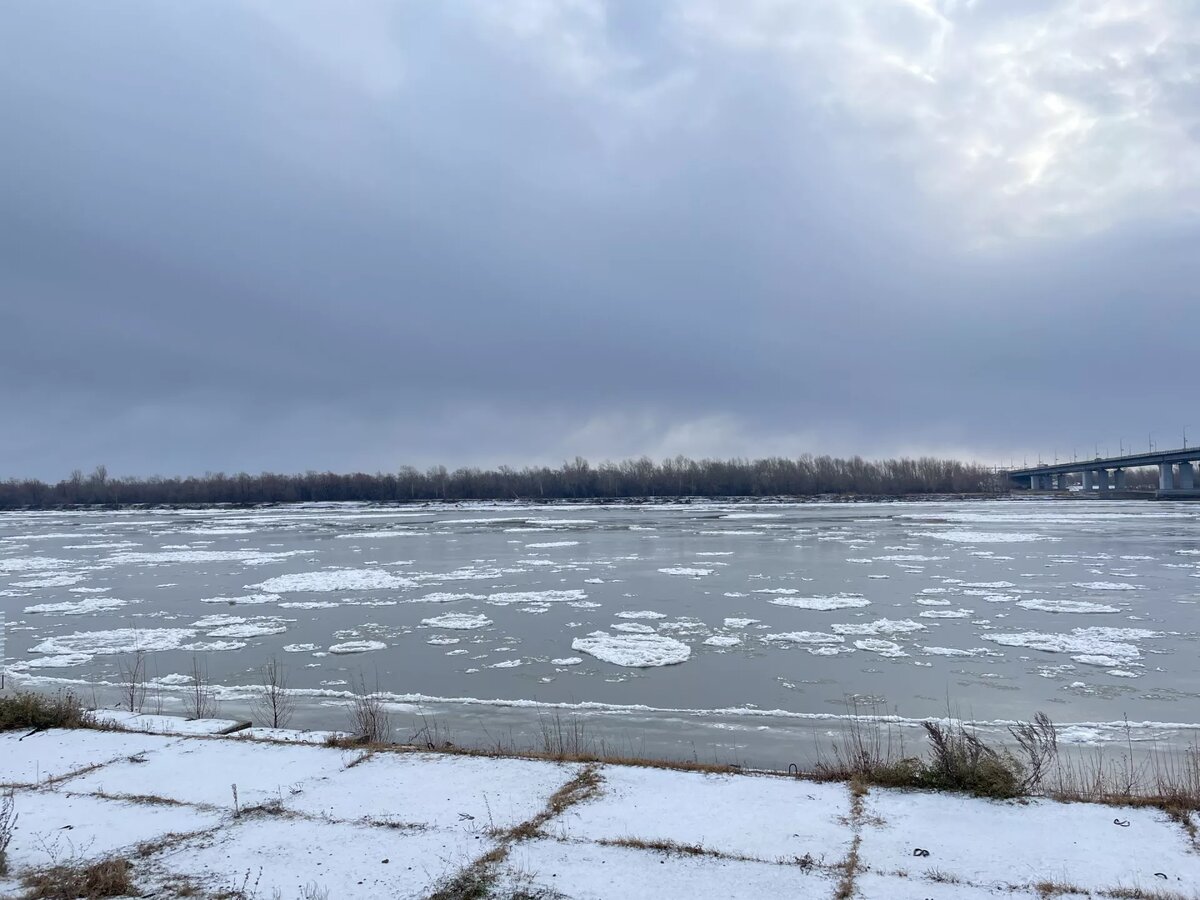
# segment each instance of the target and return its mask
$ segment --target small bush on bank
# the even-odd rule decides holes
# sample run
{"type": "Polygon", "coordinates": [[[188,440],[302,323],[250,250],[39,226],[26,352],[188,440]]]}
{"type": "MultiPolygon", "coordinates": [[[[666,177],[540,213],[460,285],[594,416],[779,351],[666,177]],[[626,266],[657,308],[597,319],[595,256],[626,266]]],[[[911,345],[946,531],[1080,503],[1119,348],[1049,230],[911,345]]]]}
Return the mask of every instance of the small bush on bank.
{"type": "Polygon", "coordinates": [[[824,780],[857,780],[862,783],[883,787],[958,791],[995,799],[1007,799],[1027,794],[1038,787],[1057,749],[1054,725],[1040,712],[1032,723],[1023,723],[1010,730],[1028,764],[1008,750],[991,747],[957,720],[947,724],[931,721],[922,722],[928,741],[928,754],[923,757],[905,755],[903,743],[892,732],[894,724],[885,717],[858,714],[856,710],[839,742],[834,746],[832,758],[818,759],[815,775],[824,780]]]}
{"type": "Polygon", "coordinates": [[[67,728],[86,727],[94,724],[92,717],[72,692],[64,691],[54,695],[20,692],[8,697],[0,697],[0,731],[24,729],[67,728]]]}
{"type": "Polygon", "coordinates": [[[998,751],[987,745],[974,734],[957,724],[944,726],[930,720],[923,723],[930,745],[931,755],[918,774],[920,786],[941,790],[963,791],[978,796],[996,799],[1008,799],[1021,795],[1024,782],[1024,766],[1007,751],[998,751]]]}

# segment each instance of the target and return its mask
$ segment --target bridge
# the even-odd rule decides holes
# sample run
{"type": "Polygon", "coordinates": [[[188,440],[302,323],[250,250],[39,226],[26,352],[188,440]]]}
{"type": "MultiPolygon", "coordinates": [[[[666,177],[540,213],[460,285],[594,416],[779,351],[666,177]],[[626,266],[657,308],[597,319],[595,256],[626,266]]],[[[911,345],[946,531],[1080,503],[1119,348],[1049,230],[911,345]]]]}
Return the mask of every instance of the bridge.
{"type": "Polygon", "coordinates": [[[1159,475],[1158,497],[1200,496],[1200,482],[1197,478],[1196,464],[1200,462],[1200,447],[1081,460],[1008,470],[1008,474],[1014,485],[1040,491],[1058,490],[1063,491],[1072,490],[1068,483],[1071,475],[1081,476],[1082,491],[1100,494],[1107,491],[1117,492],[1125,490],[1127,469],[1157,467],[1159,475]]]}

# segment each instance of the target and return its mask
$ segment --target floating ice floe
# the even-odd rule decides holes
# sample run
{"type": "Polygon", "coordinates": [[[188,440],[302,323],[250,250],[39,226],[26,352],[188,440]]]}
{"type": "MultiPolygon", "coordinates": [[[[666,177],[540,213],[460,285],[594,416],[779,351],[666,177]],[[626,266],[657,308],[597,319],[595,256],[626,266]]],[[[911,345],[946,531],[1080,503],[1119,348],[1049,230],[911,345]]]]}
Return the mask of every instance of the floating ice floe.
{"type": "Polygon", "coordinates": [[[487,599],[486,595],[473,594],[469,593],[458,593],[436,592],[419,597],[407,598],[407,602],[440,603],[445,603],[462,601],[466,600],[479,601],[487,599]]]}
{"type": "Polygon", "coordinates": [[[670,575],[696,577],[709,576],[714,573],[714,569],[693,567],[664,567],[657,570],[659,573],[670,575]]]}
{"type": "Polygon", "coordinates": [[[666,614],[648,610],[639,610],[635,611],[626,611],[615,613],[615,617],[625,619],[647,619],[654,620],[667,618],[666,614]]]}
{"type": "Polygon", "coordinates": [[[92,655],[83,653],[67,653],[41,657],[18,665],[23,668],[68,668],[87,664],[93,659],[92,655]]]}
{"type": "Polygon", "coordinates": [[[703,644],[718,647],[731,647],[741,644],[742,640],[739,635],[723,634],[716,634],[704,639],[703,644]]]}
{"type": "Polygon", "coordinates": [[[919,617],[934,619],[955,619],[968,618],[974,614],[974,610],[966,609],[959,609],[953,610],[940,609],[936,610],[929,610],[919,613],[919,617]]]}
{"type": "Polygon", "coordinates": [[[611,626],[611,630],[626,633],[636,633],[645,634],[654,633],[655,629],[650,626],[640,622],[623,622],[611,626]]]}
{"type": "Polygon", "coordinates": [[[142,543],[131,541],[97,541],[81,544],[64,545],[62,549],[69,550],[114,549],[125,549],[142,546],[142,543]]]}
{"type": "Polygon", "coordinates": [[[11,586],[16,588],[33,589],[41,589],[59,587],[67,587],[78,583],[86,577],[80,574],[62,574],[46,577],[12,582],[11,586]]]}
{"type": "Polygon", "coordinates": [[[538,542],[525,544],[526,549],[542,549],[561,548],[578,546],[580,542],[568,540],[568,541],[538,542]]]}
{"type": "Polygon", "coordinates": [[[222,614],[215,614],[202,617],[191,623],[191,627],[203,629],[237,624],[241,624],[247,621],[244,617],[222,614]]]}
{"type": "Polygon", "coordinates": [[[557,666],[571,666],[578,665],[583,663],[583,659],[579,657],[567,657],[563,658],[555,658],[550,660],[550,664],[557,666]]]}
{"type": "Polygon", "coordinates": [[[372,640],[355,640],[331,645],[328,649],[329,653],[342,655],[349,654],[353,654],[378,650],[386,649],[388,645],[384,642],[372,640]]]}
{"type": "Polygon", "coordinates": [[[460,630],[470,630],[484,628],[493,624],[492,620],[483,615],[477,615],[461,613],[448,613],[443,615],[420,620],[421,624],[428,627],[442,628],[460,630]]]}
{"type": "Polygon", "coordinates": [[[36,605],[25,608],[24,612],[28,614],[37,614],[82,615],[102,612],[117,609],[126,605],[126,601],[114,598],[89,598],[81,600],[36,605]]]}
{"type": "Polygon", "coordinates": [[[79,564],[66,560],[49,557],[12,557],[8,558],[0,558],[0,574],[17,572],[50,570],[79,564]]]}
{"type": "Polygon", "coordinates": [[[254,594],[230,597],[220,597],[202,598],[199,602],[211,604],[244,605],[258,605],[275,603],[283,599],[280,595],[271,593],[258,593],[254,594]]]}
{"type": "Polygon", "coordinates": [[[1073,654],[1072,659],[1089,664],[1115,666],[1121,661],[1135,660],[1141,657],[1140,649],[1130,641],[1154,637],[1158,633],[1143,629],[1131,629],[1095,627],[1091,628],[1077,628],[1068,634],[1031,632],[1005,633],[992,633],[981,635],[983,639],[1005,646],[1024,647],[1045,652],[1073,654]],[[1111,662],[1099,662],[1100,657],[1111,662]]]}
{"type": "Polygon", "coordinates": [[[309,652],[313,652],[318,649],[318,645],[311,643],[295,643],[285,645],[281,648],[285,652],[296,653],[309,652]]]}
{"type": "Polygon", "coordinates": [[[142,651],[151,652],[173,650],[196,635],[196,630],[185,628],[141,629],[117,629],[74,633],[49,637],[30,649],[31,653],[54,655],[72,654],[109,655],[142,651]]]}
{"type": "Polygon", "coordinates": [[[926,646],[921,648],[921,652],[925,655],[947,657],[968,657],[984,655],[997,656],[1002,656],[1003,654],[983,648],[977,648],[966,650],[934,646],[926,646]]]}
{"type": "Polygon", "coordinates": [[[180,645],[179,649],[190,652],[224,652],[240,650],[248,646],[246,642],[238,640],[230,640],[228,641],[218,640],[216,641],[208,641],[196,642],[180,645]]]}
{"type": "Polygon", "coordinates": [[[733,617],[724,619],[725,628],[744,628],[757,623],[761,620],[750,618],[740,618],[733,617]]]}
{"type": "Polygon", "coordinates": [[[214,628],[206,633],[210,637],[235,638],[248,638],[281,634],[287,631],[286,621],[275,617],[257,617],[241,622],[233,622],[214,628]]]}
{"type": "Polygon", "coordinates": [[[1095,581],[1096,582],[1074,583],[1072,586],[1079,589],[1094,591],[1134,591],[1142,589],[1142,586],[1124,582],[1117,582],[1095,581]]]}
{"type": "Polygon", "coordinates": [[[1018,599],[1019,594],[1010,594],[1000,593],[983,589],[967,589],[962,591],[963,596],[978,597],[982,599],[986,602],[995,603],[1001,603],[1012,602],[1018,599]]]}
{"type": "Polygon", "coordinates": [[[926,630],[926,626],[911,620],[892,620],[884,618],[868,623],[835,624],[831,626],[831,630],[840,635],[869,635],[909,633],[926,630]]]}
{"type": "Polygon", "coordinates": [[[687,644],[665,635],[612,635],[598,630],[585,637],[573,639],[572,649],[586,653],[611,664],[629,667],[656,667],[683,663],[691,656],[691,649],[687,644]]]}
{"type": "Polygon", "coordinates": [[[414,529],[381,529],[372,531],[372,530],[351,532],[335,535],[340,539],[363,539],[409,537],[427,536],[430,532],[414,529]]]}
{"type": "Polygon", "coordinates": [[[523,660],[519,658],[516,659],[506,660],[488,666],[488,668],[498,669],[507,668],[514,668],[523,665],[523,660]]]}
{"type": "Polygon", "coordinates": [[[1071,658],[1082,664],[1103,667],[1117,666],[1121,664],[1121,660],[1113,657],[1097,654],[1078,654],[1071,658]]]}
{"type": "Polygon", "coordinates": [[[1122,611],[1117,607],[1085,601],[1035,599],[1020,600],[1016,605],[1022,608],[1055,613],[1118,613],[1122,611]]]}
{"type": "Polygon", "coordinates": [[[1037,533],[1009,532],[989,532],[961,529],[950,529],[945,531],[929,532],[916,532],[913,536],[928,537],[956,543],[976,544],[981,543],[1006,543],[1029,542],[1048,540],[1057,540],[1037,533]]]}
{"type": "Polygon", "coordinates": [[[511,592],[494,593],[487,596],[487,603],[494,605],[506,605],[522,603],[580,602],[586,600],[587,595],[584,591],[576,589],[560,590],[511,592]]]}
{"type": "Polygon", "coordinates": [[[106,558],[105,562],[115,565],[157,565],[181,563],[228,562],[240,562],[248,566],[256,566],[278,562],[291,557],[310,554],[315,551],[300,550],[273,552],[257,550],[201,550],[189,549],[152,552],[118,552],[106,558]]]}
{"type": "Polygon", "coordinates": [[[246,587],[272,593],[395,590],[416,586],[414,579],[398,576],[380,569],[336,569],[322,571],[282,575],[246,587]]]}
{"type": "Polygon", "coordinates": [[[765,643],[796,644],[809,645],[807,644],[827,645],[840,644],[844,643],[845,638],[839,635],[820,632],[804,631],[794,631],[796,632],[774,633],[764,635],[759,639],[765,643]]]}
{"type": "Polygon", "coordinates": [[[868,638],[854,641],[854,645],[859,649],[876,653],[882,656],[893,658],[905,657],[909,655],[896,643],[882,639],[868,638]]]}
{"type": "Polygon", "coordinates": [[[804,597],[782,596],[767,601],[774,605],[820,611],[831,611],[850,608],[859,608],[868,606],[872,603],[859,594],[844,594],[804,597]]]}

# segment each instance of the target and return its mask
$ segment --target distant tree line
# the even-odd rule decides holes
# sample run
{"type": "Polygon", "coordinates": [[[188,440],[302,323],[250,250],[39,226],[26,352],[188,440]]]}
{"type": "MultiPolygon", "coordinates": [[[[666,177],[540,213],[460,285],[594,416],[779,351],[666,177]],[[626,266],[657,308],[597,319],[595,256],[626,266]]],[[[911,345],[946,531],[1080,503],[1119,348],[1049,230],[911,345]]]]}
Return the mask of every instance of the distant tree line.
{"type": "Polygon", "coordinates": [[[581,457],[558,466],[489,469],[432,467],[423,471],[406,465],[394,473],[352,474],[309,472],[302,474],[207,474],[201,477],[112,478],[102,465],[85,477],[79,470],[57,484],[15,479],[0,483],[0,509],[39,508],[80,505],[197,504],[241,504],[350,501],[397,502],[479,500],[558,500],[744,496],[751,497],[841,495],[878,496],[993,493],[1007,489],[1007,482],[985,466],[933,458],[873,460],[807,455],[797,458],[694,460],[680,456],[656,462],[646,457],[593,465],[581,457]]]}

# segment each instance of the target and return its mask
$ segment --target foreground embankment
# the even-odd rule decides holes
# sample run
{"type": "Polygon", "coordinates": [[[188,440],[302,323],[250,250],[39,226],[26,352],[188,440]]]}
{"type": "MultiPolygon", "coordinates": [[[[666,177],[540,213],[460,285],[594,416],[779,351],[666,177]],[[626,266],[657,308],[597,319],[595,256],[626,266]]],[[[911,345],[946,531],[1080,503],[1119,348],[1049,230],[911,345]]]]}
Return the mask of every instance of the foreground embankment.
{"type": "Polygon", "coordinates": [[[215,736],[232,722],[107,715],[94,727],[0,733],[0,782],[9,798],[8,880],[0,879],[0,897],[109,896],[247,898],[628,898],[709,897],[950,898],[1078,896],[1126,898],[1193,898],[1200,880],[1195,813],[1028,798],[998,801],[947,793],[889,790],[856,781],[822,783],[772,774],[495,757],[331,744],[326,733],[247,729],[230,736],[215,736]]]}

